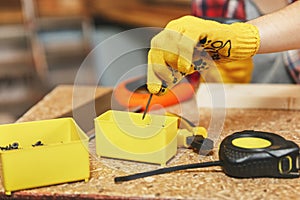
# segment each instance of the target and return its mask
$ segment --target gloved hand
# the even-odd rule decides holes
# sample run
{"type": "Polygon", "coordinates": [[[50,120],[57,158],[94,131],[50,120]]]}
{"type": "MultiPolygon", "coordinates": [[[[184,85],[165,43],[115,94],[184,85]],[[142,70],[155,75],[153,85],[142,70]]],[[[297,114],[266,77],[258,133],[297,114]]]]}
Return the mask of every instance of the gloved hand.
{"type": "MultiPolygon", "coordinates": [[[[255,55],[259,47],[260,41],[258,30],[255,26],[245,23],[221,24],[217,22],[209,20],[204,20],[200,18],[191,16],[187,16],[171,21],[166,28],[154,37],[151,42],[151,48],[148,54],[148,77],[147,84],[149,92],[156,94],[164,94],[164,87],[170,87],[170,83],[176,84],[180,78],[197,70],[199,71],[210,67],[215,61],[221,71],[228,73],[235,70],[226,62],[246,60],[255,55]],[[208,56],[205,52],[209,54],[208,56]]],[[[247,66],[244,66],[245,73],[240,74],[249,74],[247,66]]],[[[240,72],[244,69],[241,66],[240,72]]]]}
{"type": "Polygon", "coordinates": [[[213,82],[234,83],[248,83],[251,81],[251,77],[253,69],[253,63],[252,58],[248,58],[248,59],[229,62],[216,62],[216,67],[210,68],[204,76],[204,79],[209,82],[213,82]]]}

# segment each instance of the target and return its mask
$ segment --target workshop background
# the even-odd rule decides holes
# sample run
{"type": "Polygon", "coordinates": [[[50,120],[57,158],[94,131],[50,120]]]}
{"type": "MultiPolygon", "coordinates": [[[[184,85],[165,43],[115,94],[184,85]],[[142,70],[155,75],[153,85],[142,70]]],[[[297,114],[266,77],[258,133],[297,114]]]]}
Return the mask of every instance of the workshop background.
{"type": "MultiPolygon", "coordinates": [[[[104,0],[11,0],[9,1],[0,1],[0,48],[1,52],[0,57],[0,124],[13,122],[56,86],[60,84],[72,84],[79,68],[84,59],[93,48],[102,41],[117,33],[133,28],[148,26],[163,27],[170,20],[190,13],[190,0],[138,0],[116,1],[104,0]]],[[[94,72],[101,64],[101,60],[97,59],[95,64],[90,66],[86,76],[86,84],[96,76],[94,72]]],[[[122,61],[122,65],[130,66],[134,62],[146,62],[145,52],[141,52],[142,56],[134,56],[140,61],[134,61],[134,59],[127,59],[122,61]]],[[[102,85],[109,85],[114,84],[111,82],[103,82],[102,85]]]]}

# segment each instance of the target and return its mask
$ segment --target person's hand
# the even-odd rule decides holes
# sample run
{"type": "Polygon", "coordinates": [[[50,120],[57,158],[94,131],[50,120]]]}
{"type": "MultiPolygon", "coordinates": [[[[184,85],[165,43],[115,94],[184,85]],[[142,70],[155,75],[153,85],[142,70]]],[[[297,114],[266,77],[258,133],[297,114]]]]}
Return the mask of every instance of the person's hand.
{"type": "Polygon", "coordinates": [[[248,59],[229,62],[216,62],[216,67],[210,68],[204,75],[204,80],[211,82],[233,83],[249,83],[251,80],[253,68],[254,64],[253,63],[252,58],[248,58],[248,59]]]}
{"type": "MultiPolygon", "coordinates": [[[[255,55],[259,47],[260,41],[258,30],[255,26],[245,23],[221,24],[217,22],[203,19],[191,16],[186,16],[172,21],[166,27],[166,28],[154,37],[151,42],[151,48],[148,54],[148,78],[147,83],[149,92],[156,94],[162,93],[163,85],[168,88],[171,84],[176,84],[181,77],[196,71],[200,71],[209,67],[215,60],[219,68],[224,68],[221,71],[231,73],[231,69],[230,64],[225,64],[228,62],[246,60],[255,55]]],[[[248,71],[247,65],[243,65],[239,70],[241,73],[241,69],[248,71]]]]}

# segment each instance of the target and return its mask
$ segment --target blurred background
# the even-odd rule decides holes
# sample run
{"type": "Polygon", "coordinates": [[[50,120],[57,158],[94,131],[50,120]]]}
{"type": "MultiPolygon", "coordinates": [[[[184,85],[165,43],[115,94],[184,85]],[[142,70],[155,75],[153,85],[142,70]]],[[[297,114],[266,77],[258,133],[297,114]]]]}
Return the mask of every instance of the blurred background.
{"type": "MultiPolygon", "coordinates": [[[[7,1],[1,0],[0,5],[0,116],[0,124],[13,122],[50,91],[59,84],[73,84],[77,71],[84,59],[95,46],[109,37],[125,30],[141,27],[163,27],[171,20],[191,13],[190,0],[117,0],[113,1],[109,0],[11,0],[7,1]]],[[[129,59],[122,60],[122,65],[133,66],[137,63],[146,63],[146,52],[143,51],[129,59]]],[[[102,56],[87,68],[86,83],[90,80],[96,79],[94,70],[101,67],[101,62],[106,56],[102,56]]],[[[110,86],[116,82],[109,79],[100,83],[99,85],[110,86]]],[[[129,42],[125,40],[123,45],[130,45],[140,41],[131,37],[129,42]]]]}

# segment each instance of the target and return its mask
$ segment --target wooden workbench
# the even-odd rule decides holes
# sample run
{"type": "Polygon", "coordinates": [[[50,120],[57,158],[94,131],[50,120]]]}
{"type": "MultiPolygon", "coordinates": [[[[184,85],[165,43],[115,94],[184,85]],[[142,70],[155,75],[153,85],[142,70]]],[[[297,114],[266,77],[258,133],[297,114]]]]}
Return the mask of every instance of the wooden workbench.
{"type": "MultiPolygon", "coordinates": [[[[83,181],[14,192],[12,197],[25,199],[81,199],[181,199],[288,199],[299,199],[300,183],[299,179],[275,179],[271,178],[243,179],[230,178],[223,173],[220,167],[215,167],[204,169],[198,169],[176,172],[168,174],[155,176],[119,184],[115,184],[113,180],[115,176],[117,176],[159,168],[159,166],[155,165],[110,159],[101,158],[97,158],[94,151],[95,147],[92,142],[90,147],[91,179],[86,183],[83,181]]],[[[300,144],[300,111],[291,109],[241,109],[231,108],[226,110],[226,115],[225,122],[220,135],[215,135],[215,140],[216,144],[212,155],[201,157],[190,150],[184,149],[179,149],[177,155],[167,164],[170,166],[179,164],[218,160],[218,146],[220,142],[225,136],[234,132],[249,129],[275,132],[299,144],[300,144]]],[[[73,86],[60,86],[54,90],[17,121],[20,122],[58,117],[60,110],[64,113],[68,112],[60,108],[70,107],[72,100],[73,86]],[[59,100],[63,95],[63,99],[59,100]]],[[[210,120],[212,115],[212,108],[200,108],[200,126],[209,127],[210,120]]],[[[98,94],[102,93],[107,95],[108,89],[97,88],[98,94]]],[[[2,186],[0,186],[0,199],[5,198],[4,192],[2,186]]],[[[174,112],[178,111],[178,106],[174,106],[167,109],[174,112]]],[[[189,105],[191,101],[184,104],[189,105]]],[[[294,88],[294,93],[298,88],[294,88]]],[[[255,90],[252,96],[255,95],[255,90]]]]}

